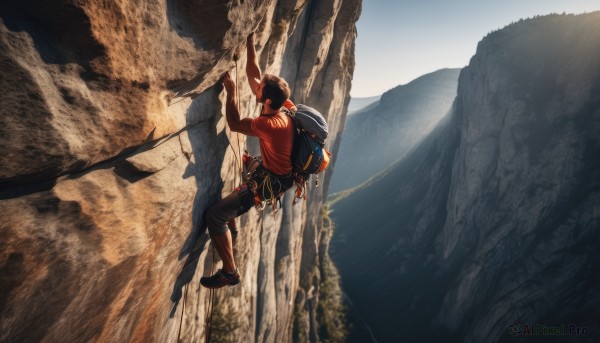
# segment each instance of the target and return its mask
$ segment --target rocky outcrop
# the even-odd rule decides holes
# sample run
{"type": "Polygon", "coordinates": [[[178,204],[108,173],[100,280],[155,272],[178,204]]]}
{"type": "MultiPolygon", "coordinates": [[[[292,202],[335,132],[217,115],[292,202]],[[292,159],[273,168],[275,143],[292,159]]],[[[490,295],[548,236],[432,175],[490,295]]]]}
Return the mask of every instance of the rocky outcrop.
{"type": "MultiPolygon", "coordinates": [[[[283,75],[293,88],[293,101],[309,104],[325,114],[330,124],[329,148],[335,151],[344,120],[354,63],[355,23],[360,12],[360,0],[318,1],[145,1],[28,1],[5,1],[0,4],[0,85],[4,90],[0,105],[0,206],[4,218],[0,223],[0,342],[129,341],[149,342],[200,341],[207,329],[205,318],[209,308],[209,293],[198,285],[199,277],[210,272],[214,261],[203,223],[203,211],[239,182],[239,157],[245,146],[255,150],[258,143],[231,133],[226,126],[219,77],[230,69],[239,83],[241,113],[252,118],[259,110],[245,80],[245,38],[254,30],[262,71],[283,75]]],[[[285,196],[280,214],[250,212],[239,219],[241,230],[236,256],[243,275],[239,286],[215,292],[212,333],[219,341],[266,342],[292,341],[292,332],[318,341],[319,258],[323,188],[311,189],[309,200],[292,208],[291,196],[285,196]]]]}
{"type": "Polygon", "coordinates": [[[345,126],[336,170],[332,177],[331,192],[340,192],[359,185],[380,172],[400,158],[433,130],[441,118],[447,114],[456,96],[456,91],[460,69],[443,69],[422,76],[405,85],[398,86],[384,93],[379,101],[356,113],[350,115],[345,126]]]}
{"type": "Polygon", "coordinates": [[[533,338],[525,335],[525,324],[565,328],[565,335],[557,335],[558,331],[547,331],[542,340],[551,342],[580,341],[593,342],[598,340],[600,318],[596,310],[600,304],[598,250],[598,211],[600,204],[600,140],[600,12],[581,15],[554,15],[521,21],[489,35],[480,42],[476,54],[460,75],[458,93],[452,112],[422,144],[378,178],[335,204],[332,215],[338,231],[332,242],[332,257],[340,269],[344,288],[371,328],[379,341],[525,342],[533,338]],[[588,335],[570,334],[572,324],[588,335]],[[373,304],[382,302],[387,306],[374,308],[373,304]]]}

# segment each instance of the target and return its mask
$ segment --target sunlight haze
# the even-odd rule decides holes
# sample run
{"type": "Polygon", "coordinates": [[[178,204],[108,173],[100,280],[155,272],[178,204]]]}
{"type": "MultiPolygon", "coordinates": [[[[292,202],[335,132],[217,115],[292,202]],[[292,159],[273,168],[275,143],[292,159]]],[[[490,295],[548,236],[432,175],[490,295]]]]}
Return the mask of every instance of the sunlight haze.
{"type": "Polygon", "coordinates": [[[365,97],[378,95],[400,84],[405,84],[422,75],[443,68],[460,68],[465,67],[475,52],[477,44],[484,36],[522,18],[553,13],[580,13],[600,10],[600,0],[515,0],[493,1],[460,0],[456,1],[438,0],[413,1],[399,0],[365,0],[362,5],[362,14],[357,24],[358,36],[356,43],[356,64],[351,93],[352,97],[365,97]]]}

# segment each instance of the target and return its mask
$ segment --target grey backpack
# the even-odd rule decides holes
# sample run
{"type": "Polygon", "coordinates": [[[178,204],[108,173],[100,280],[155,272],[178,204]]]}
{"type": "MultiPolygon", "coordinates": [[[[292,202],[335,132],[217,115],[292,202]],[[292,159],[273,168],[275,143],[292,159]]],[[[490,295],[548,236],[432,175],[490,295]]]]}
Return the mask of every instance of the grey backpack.
{"type": "Polygon", "coordinates": [[[305,105],[297,105],[297,111],[285,111],[293,120],[296,131],[296,135],[294,141],[292,155],[292,163],[295,172],[301,176],[306,181],[311,174],[317,174],[323,171],[327,166],[329,162],[330,153],[324,149],[325,141],[328,134],[328,127],[324,117],[315,109],[305,105]]]}

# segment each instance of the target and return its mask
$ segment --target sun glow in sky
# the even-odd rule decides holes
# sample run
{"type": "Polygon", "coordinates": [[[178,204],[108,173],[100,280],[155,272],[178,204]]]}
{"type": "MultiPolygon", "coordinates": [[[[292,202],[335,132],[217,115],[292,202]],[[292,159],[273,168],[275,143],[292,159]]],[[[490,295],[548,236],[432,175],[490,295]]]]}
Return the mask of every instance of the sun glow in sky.
{"type": "Polygon", "coordinates": [[[351,93],[352,97],[365,97],[378,95],[400,84],[405,84],[422,75],[443,68],[465,67],[476,50],[477,43],[487,34],[520,19],[552,13],[578,13],[600,11],[600,0],[419,0],[363,0],[361,16],[357,24],[358,36],[356,43],[356,63],[351,93]]]}

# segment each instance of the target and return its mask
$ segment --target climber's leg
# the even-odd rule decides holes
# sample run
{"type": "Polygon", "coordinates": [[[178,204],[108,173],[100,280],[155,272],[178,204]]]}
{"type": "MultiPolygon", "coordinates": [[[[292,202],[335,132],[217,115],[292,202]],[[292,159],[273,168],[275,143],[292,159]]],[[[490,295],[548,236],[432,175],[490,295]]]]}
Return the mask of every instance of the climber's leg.
{"type": "Polygon", "coordinates": [[[211,207],[207,212],[205,217],[211,239],[223,263],[223,267],[213,276],[201,278],[201,284],[206,287],[211,288],[218,288],[227,285],[234,285],[238,283],[240,276],[235,264],[233,249],[231,227],[237,234],[237,228],[235,222],[235,217],[247,212],[253,205],[253,193],[247,190],[247,187],[238,187],[235,191],[211,207]]]}
{"type": "Polygon", "coordinates": [[[206,221],[210,236],[223,262],[223,268],[225,272],[231,272],[235,271],[235,263],[233,254],[231,233],[227,225],[228,222],[233,221],[238,214],[241,201],[239,193],[235,191],[212,206],[206,213],[206,221]]]}
{"type": "Polygon", "coordinates": [[[233,252],[232,241],[230,230],[226,230],[224,234],[211,234],[211,239],[223,263],[222,269],[227,273],[234,274],[236,269],[233,252]]]}
{"type": "Polygon", "coordinates": [[[237,240],[238,232],[237,225],[234,217],[227,223],[227,225],[231,233],[232,241],[232,246],[235,248],[237,244],[237,240]]]}

